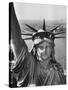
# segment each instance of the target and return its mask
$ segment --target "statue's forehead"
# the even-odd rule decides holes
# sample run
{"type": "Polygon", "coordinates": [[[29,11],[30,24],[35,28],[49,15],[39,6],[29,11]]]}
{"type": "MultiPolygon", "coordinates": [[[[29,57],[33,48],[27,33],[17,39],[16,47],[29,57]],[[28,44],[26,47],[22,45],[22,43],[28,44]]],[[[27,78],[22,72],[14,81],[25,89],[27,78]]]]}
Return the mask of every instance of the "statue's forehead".
{"type": "Polygon", "coordinates": [[[38,45],[41,46],[51,46],[51,44],[49,42],[45,41],[42,42],[38,45]]]}

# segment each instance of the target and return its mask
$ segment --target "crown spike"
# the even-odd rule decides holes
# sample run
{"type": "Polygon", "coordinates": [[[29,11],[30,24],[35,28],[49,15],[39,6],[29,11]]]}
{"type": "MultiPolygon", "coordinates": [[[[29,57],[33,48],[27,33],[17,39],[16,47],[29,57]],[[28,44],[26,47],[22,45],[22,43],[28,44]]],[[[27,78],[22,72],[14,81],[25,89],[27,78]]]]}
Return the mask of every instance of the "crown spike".
{"type": "Polygon", "coordinates": [[[57,28],[61,26],[62,25],[59,25],[57,26],[50,30],[52,31],[49,32],[52,32],[57,29],[57,28]]]}
{"type": "Polygon", "coordinates": [[[55,37],[55,39],[63,38],[67,38],[65,37],[55,37]]]}
{"type": "Polygon", "coordinates": [[[54,33],[54,35],[58,35],[63,33],[67,33],[65,32],[60,32],[58,33],[54,33]]]}
{"type": "Polygon", "coordinates": [[[24,38],[24,40],[32,40],[32,36],[31,38],[24,38]]]}
{"type": "Polygon", "coordinates": [[[43,30],[46,31],[45,20],[44,18],[43,21],[43,30]]]}
{"type": "Polygon", "coordinates": [[[21,36],[22,35],[32,36],[32,34],[25,33],[24,35],[22,32],[21,36]]]}
{"type": "Polygon", "coordinates": [[[29,25],[28,24],[24,24],[28,27],[32,30],[34,31],[32,32],[36,32],[39,31],[29,25]]]}

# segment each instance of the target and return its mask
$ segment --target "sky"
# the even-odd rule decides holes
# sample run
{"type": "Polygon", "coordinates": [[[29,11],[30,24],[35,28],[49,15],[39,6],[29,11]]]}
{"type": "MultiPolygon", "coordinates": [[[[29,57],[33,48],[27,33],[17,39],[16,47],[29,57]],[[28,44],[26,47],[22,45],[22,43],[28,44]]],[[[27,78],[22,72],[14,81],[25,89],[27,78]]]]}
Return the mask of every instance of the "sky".
{"type": "Polygon", "coordinates": [[[26,20],[42,20],[44,18],[47,20],[57,20],[66,19],[66,6],[62,5],[51,5],[47,4],[49,5],[45,4],[37,4],[23,3],[15,2],[14,5],[16,14],[18,19],[21,20],[21,19],[26,20]]]}

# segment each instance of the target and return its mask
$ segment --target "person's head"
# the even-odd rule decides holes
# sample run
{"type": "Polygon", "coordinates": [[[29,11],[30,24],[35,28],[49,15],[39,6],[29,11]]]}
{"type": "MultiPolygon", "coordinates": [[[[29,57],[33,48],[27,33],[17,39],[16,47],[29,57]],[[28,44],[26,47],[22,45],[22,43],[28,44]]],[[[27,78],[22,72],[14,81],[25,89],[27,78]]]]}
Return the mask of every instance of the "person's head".
{"type": "Polygon", "coordinates": [[[54,42],[50,42],[46,40],[42,40],[39,44],[36,45],[36,57],[39,59],[44,60],[42,61],[52,58],[54,58],[55,51],[54,50],[54,45],[55,47],[54,42]]]}

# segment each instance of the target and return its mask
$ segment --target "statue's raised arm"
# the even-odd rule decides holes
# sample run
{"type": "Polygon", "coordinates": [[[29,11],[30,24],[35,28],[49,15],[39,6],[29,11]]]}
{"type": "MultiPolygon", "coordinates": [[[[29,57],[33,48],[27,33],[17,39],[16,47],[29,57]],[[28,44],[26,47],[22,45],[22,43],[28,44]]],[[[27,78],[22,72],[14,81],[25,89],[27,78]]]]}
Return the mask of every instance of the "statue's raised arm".
{"type": "Polygon", "coordinates": [[[28,78],[30,75],[29,81],[33,80],[32,79],[31,77],[34,77],[32,76],[33,74],[32,75],[33,69],[34,64],[33,66],[34,63],[33,62],[33,58],[31,54],[30,52],[29,54],[28,48],[25,42],[24,43],[24,39],[22,39],[21,34],[21,30],[16,16],[13,3],[9,3],[9,22],[10,20],[9,25],[9,43],[10,49],[10,53],[9,57],[10,55],[9,59],[10,57],[9,64],[10,65],[9,72],[9,85],[10,87],[21,86],[22,83],[22,86],[28,85],[28,78]],[[11,57],[15,56],[14,57],[14,58],[11,57]],[[13,56],[12,54],[13,51],[13,56]],[[31,70],[32,72],[30,73],[31,70]]]}
{"type": "Polygon", "coordinates": [[[13,69],[17,66],[21,59],[21,57],[23,61],[25,57],[28,53],[28,49],[24,41],[21,36],[21,30],[16,16],[13,3],[10,3],[9,6],[9,22],[10,20],[9,25],[9,32],[10,32],[9,36],[9,40],[10,46],[12,49],[14,56],[15,59],[13,64],[11,65],[11,69],[13,69]]]}

